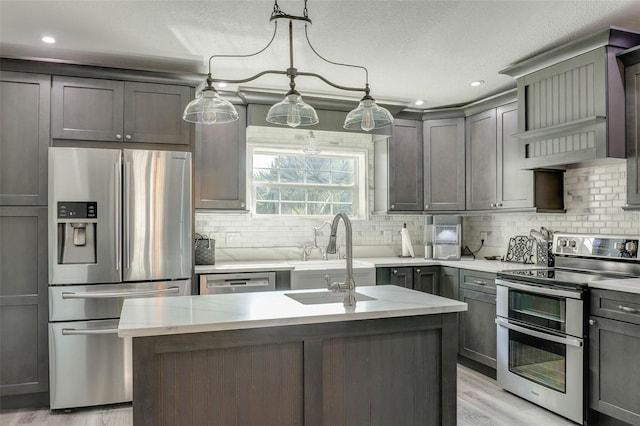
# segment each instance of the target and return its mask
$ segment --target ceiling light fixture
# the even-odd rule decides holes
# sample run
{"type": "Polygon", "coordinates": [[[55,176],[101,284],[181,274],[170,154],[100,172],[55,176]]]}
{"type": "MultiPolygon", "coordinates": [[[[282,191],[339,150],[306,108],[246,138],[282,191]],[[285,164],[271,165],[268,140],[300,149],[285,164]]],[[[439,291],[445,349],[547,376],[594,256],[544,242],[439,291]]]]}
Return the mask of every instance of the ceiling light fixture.
{"type": "Polygon", "coordinates": [[[343,127],[347,129],[368,131],[388,126],[392,123],[393,118],[390,112],[386,109],[377,105],[371,96],[368,78],[368,70],[363,66],[340,63],[328,60],[319,54],[311,44],[307,31],[308,25],[312,23],[308,15],[307,0],[304,0],[303,16],[290,15],[283,12],[275,0],[273,9],[270,19],[275,25],[273,36],[266,46],[256,53],[245,55],[212,55],[209,59],[209,68],[206,80],[206,85],[196,98],[187,105],[183,114],[183,119],[190,122],[207,124],[222,123],[237,120],[238,114],[234,106],[228,101],[221,98],[212,84],[222,82],[233,84],[247,83],[267,74],[275,74],[286,75],[289,79],[290,90],[285,94],[284,99],[271,107],[267,115],[266,120],[271,123],[293,127],[317,124],[319,120],[315,109],[303,101],[302,97],[295,87],[295,78],[299,76],[314,77],[337,89],[348,91],[364,92],[364,96],[360,101],[359,105],[347,115],[343,127]],[[266,70],[248,78],[235,80],[225,79],[213,79],[211,71],[211,65],[213,58],[219,57],[244,58],[258,55],[264,51],[272,44],[277,32],[277,25],[279,19],[287,19],[289,23],[289,67],[285,70],[266,70]],[[362,69],[365,73],[365,87],[349,87],[335,84],[319,74],[299,71],[294,65],[293,44],[293,22],[304,22],[306,40],[313,53],[325,62],[335,65],[362,69]]]}
{"type": "Polygon", "coordinates": [[[472,81],[472,82],[468,84],[473,87],[477,87],[485,83],[485,81],[481,80],[472,81]]]}
{"type": "Polygon", "coordinates": [[[56,41],[54,37],[50,36],[42,36],[41,39],[44,43],[50,44],[54,44],[56,41]]]}
{"type": "Polygon", "coordinates": [[[417,100],[413,103],[417,106],[420,106],[424,104],[424,101],[422,100],[417,100]]]}

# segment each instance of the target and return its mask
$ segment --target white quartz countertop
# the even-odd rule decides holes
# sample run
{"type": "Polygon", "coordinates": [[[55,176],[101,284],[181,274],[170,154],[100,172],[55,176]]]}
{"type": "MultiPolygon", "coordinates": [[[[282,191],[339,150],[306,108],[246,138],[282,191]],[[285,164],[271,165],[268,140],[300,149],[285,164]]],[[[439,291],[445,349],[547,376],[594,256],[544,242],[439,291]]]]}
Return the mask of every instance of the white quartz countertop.
{"type": "Polygon", "coordinates": [[[604,280],[589,282],[588,285],[590,288],[594,288],[617,291],[640,294],[640,278],[628,278],[624,279],[618,279],[604,280]]]}
{"type": "Polygon", "coordinates": [[[118,331],[119,337],[137,337],[282,326],[410,316],[458,312],[467,310],[467,304],[462,302],[391,285],[357,287],[356,292],[376,300],[359,301],[355,307],[345,307],[341,302],[306,305],[293,299],[286,294],[331,294],[324,290],[304,290],[170,297],[125,299],[119,323],[118,331]]]}
{"type": "MultiPolygon", "coordinates": [[[[458,261],[427,259],[416,257],[412,258],[390,257],[379,257],[375,258],[357,258],[353,260],[353,268],[364,267],[392,267],[415,266],[446,266],[492,273],[509,270],[524,269],[534,269],[539,267],[535,265],[507,262],[495,260],[464,258],[458,261]]],[[[245,261],[223,262],[213,265],[195,265],[195,274],[220,273],[232,273],[266,271],[275,271],[301,269],[319,269],[323,267],[334,269],[338,266],[345,267],[346,261],[334,260],[325,261],[321,260],[298,261],[245,261]]]]}

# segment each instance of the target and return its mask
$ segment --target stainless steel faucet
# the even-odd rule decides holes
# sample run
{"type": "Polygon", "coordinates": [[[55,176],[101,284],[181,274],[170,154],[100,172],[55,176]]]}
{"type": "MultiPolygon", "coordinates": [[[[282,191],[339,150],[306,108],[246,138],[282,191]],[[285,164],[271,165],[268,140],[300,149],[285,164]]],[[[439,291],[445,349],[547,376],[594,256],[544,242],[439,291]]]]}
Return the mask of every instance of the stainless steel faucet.
{"type": "Polygon", "coordinates": [[[343,220],[346,232],[346,275],[344,284],[338,282],[328,285],[328,288],[334,292],[340,291],[345,293],[343,304],[346,306],[356,306],[355,291],[355,283],[353,277],[352,243],[352,230],[351,221],[345,213],[338,213],[334,218],[331,224],[331,233],[326,250],[327,253],[332,254],[336,254],[336,241],[337,229],[340,219],[343,220]]]}
{"type": "Polygon", "coordinates": [[[312,246],[304,245],[303,250],[302,260],[307,260],[307,258],[311,253],[313,249],[318,249],[321,255],[323,260],[328,260],[327,253],[324,248],[317,244],[318,231],[323,228],[327,225],[331,225],[331,222],[325,221],[320,225],[312,228],[314,233],[314,238],[312,246]]]}

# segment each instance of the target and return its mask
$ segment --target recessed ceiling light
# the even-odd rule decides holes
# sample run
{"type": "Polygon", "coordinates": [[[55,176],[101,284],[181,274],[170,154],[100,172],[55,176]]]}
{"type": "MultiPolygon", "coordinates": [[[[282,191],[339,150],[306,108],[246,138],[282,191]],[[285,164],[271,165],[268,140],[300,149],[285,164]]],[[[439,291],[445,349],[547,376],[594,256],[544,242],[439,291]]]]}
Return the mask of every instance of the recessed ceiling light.
{"type": "Polygon", "coordinates": [[[469,83],[470,86],[475,87],[479,86],[485,83],[483,80],[477,80],[475,81],[471,81],[473,82],[469,83]]]}
{"type": "Polygon", "coordinates": [[[422,100],[417,100],[413,103],[417,106],[420,106],[424,104],[424,101],[422,100]]]}
{"type": "Polygon", "coordinates": [[[44,36],[40,39],[45,43],[50,44],[54,44],[56,41],[54,37],[50,36],[44,36]]]}

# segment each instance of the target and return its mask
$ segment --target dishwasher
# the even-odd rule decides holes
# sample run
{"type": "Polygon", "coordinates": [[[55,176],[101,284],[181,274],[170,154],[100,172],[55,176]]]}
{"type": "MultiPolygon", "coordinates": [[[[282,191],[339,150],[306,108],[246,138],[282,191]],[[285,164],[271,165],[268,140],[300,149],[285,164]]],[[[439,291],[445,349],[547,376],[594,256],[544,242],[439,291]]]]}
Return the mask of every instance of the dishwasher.
{"type": "Polygon", "coordinates": [[[275,286],[276,276],[275,272],[256,272],[254,273],[213,274],[206,274],[200,275],[199,284],[200,282],[200,295],[215,294],[242,293],[250,292],[275,291],[275,286]]]}

